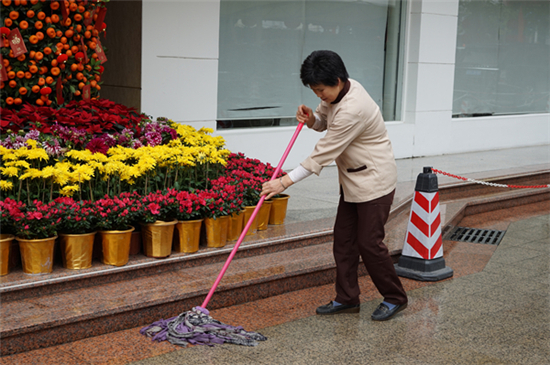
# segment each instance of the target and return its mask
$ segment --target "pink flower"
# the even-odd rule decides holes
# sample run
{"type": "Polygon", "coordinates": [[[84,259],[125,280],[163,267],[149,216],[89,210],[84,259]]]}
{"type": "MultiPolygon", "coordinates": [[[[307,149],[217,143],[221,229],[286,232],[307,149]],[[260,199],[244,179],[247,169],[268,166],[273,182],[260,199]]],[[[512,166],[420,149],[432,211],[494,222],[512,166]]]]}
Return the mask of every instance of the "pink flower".
{"type": "Polygon", "coordinates": [[[156,215],[160,214],[160,205],[159,205],[155,203],[152,203],[147,206],[151,213],[156,215]]]}
{"type": "Polygon", "coordinates": [[[43,216],[41,212],[29,212],[28,218],[31,219],[35,219],[39,220],[43,218],[43,216]]]}

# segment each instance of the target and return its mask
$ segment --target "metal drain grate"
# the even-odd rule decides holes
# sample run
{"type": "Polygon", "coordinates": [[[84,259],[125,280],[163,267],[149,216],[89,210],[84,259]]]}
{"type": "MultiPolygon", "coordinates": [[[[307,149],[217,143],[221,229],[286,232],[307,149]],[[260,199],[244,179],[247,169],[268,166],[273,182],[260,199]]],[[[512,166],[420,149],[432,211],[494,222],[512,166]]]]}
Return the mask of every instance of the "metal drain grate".
{"type": "Polygon", "coordinates": [[[479,229],[463,227],[457,227],[448,235],[447,240],[475,243],[489,244],[494,245],[498,245],[502,239],[506,231],[479,229]]]}

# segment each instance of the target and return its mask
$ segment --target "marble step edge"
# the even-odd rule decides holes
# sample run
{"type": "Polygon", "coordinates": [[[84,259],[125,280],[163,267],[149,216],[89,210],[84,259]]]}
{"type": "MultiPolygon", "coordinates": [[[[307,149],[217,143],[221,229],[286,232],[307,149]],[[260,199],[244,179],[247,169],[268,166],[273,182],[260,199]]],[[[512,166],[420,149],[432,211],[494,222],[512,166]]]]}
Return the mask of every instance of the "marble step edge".
{"type": "MultiPolygon", "coordinates": [[[[92,271],[72,272],[66,269],[62,269],[68,275],[58,276],[53,275],[29,276],[26,282],[7,283],[0,285],[0,293],[3,301],[7,301],[53,292],[104,284],[104,283],[130,279],[140,276],[146,276],[163,272],[204,265],[223,261],[227,258],[234,246],[233,242],[224,247],[213,250],[201,250],[197,253],[181,255],[175,255],[162,259],[143,258],[140,262],[130,263],[124,266],[118,267],[104,265],[92,271]]],[[[324,243],[332,240],[332,230],[322,229],[317,231],[289,236],[281,237],[255,242],[243,242],[238,250],[237,257],[250,257],[272,252],[324,243]]]]}
{"type": "Polygon", "coordinates": [[[454,214],[447,218],[442,225],[442,236],[444,237],[457,226],[462,219],[467,216],[489,212],[524,205],[550,200],[550,189],[517,189],[520,191],[512,191],[501,194],[483,197],[477,199],[465,198],[458,200],[446,202],[447,207],[447,211],[454,210],[454,214]],[[448,209],[451,207],[455,209],[448,209]]]}
{"type": "MultiPolygon", "coordinates": [[[[196,298],[195,305],[200,305],[210,290],[210,285],[203,285],[199,288],[195,288],[186,291],[182,291],[179,285],[175,284],[164,290],[161,295],[147,296],[142,296],[143,300],[127,300],[122,304],[108,309],[96,310],[90,310],[77,315],[71,314],[67,314],[38,323],[26,324],[19,323],[5,326],[5,322],[0,328],[0,335],[2,342],[9,337],[19,335],[49,328],[64,326],[72,323],[83,322],[99,317],[115,315],[128,312],[161,305],[173,302],[177,302],[192,298],[196,298]]],[[[280,273],[242,280],[229,283],[220,283],[208,305],[208,309],[215,309],[241,303],[221,304],[217,298],[219,294],[245,288],[251,286],[273,282],[284,279],[312,274],[335,268],[333,261],[331,256],[326,255],[327,259],[325,262],[314,265],[304,268],[294,270],[290,270],[280,273]]],[[[46,312],[49,310],[45,307],[37,306],[39,311],[46,312]]],[[[100,306],[99,301],[96,303],[89,303],[91,307],[100,306]]],[[[131,296],[131,292],[127,292],[122,296],[131,296]]],[[[11,306],[16,306],[17,304],[12,302],[11,306]]]]}

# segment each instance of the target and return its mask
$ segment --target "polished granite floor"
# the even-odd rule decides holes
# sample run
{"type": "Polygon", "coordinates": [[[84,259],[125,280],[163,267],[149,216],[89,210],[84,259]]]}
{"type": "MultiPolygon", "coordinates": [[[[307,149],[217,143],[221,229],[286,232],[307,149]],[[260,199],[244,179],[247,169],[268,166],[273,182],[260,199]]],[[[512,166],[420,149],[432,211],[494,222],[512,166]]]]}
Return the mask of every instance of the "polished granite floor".
{"type": "Polygon", "coordinates": [[[454,277],[434,284],[402,279],[410,300],[408,309],[386,322],[372,322],[369,316],[381,299],[368,277],[361,277],[362,300],[361,313],[321,317],[313,314],[316,307],[333,297],[333,284],[287,293],[266,299],[212,311],[212,316],[225,323],[244,326],[248,330],[259,331],[269,339],[254,348],[230,346],[180,348],[166,343],[154,343],[140,335],[137,328],[1,358],[3,364],[229,364],[485,364],[550,364],[550,348],[549,264],[550,260],[550,203],[546,201],[505,210],[480,214],[464,218],[460,225],[469,227],[508,230],[499,246],[449,241],[444,241],[445,263],[454,270],[454,277]]]}

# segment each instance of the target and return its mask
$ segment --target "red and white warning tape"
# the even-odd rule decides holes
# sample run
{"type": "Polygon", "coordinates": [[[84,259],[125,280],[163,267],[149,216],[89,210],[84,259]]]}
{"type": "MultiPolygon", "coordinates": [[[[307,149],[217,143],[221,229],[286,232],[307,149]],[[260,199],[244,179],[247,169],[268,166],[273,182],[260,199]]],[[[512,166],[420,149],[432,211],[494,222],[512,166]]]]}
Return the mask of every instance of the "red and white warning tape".
{"type": "Polygon", "coordinates": [[[550,188],[550,184],[548,185],[515,185],[501,184],[493,183],[467,178],[452,174],[434,168],[430,169],[435,173],[447,176],[461,180],[489,186],[497,187],[510,188],[521,188],[525,189],[538,188],[550,188]]]}

